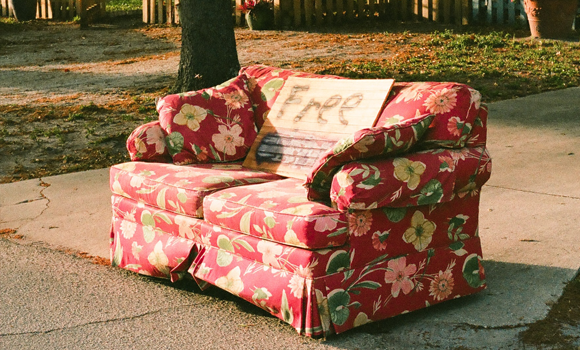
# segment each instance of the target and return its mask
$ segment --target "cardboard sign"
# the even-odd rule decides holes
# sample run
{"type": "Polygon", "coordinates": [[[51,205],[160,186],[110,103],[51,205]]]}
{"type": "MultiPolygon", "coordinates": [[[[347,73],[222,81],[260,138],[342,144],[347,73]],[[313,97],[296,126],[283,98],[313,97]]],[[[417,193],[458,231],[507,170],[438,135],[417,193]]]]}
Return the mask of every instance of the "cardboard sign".
{"type": "Polygon", "coordinates": [[[384,103],[394,83],[393,79],[377,80],[349,80],[304,78],[290,77],[285,83],[253,145],[244,163],[245,167],[271,172],[284,176],[305,179],[308,172],[322,153],[334,146],[337,141],[352,134],[358,130],[374,126],[384,103]]]}

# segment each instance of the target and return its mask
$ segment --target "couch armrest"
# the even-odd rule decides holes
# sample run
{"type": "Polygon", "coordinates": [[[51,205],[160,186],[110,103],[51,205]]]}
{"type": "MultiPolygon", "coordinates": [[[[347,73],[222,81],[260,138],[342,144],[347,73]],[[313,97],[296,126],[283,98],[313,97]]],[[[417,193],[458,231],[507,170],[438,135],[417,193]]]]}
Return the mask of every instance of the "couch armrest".
{"type": "Polygon", "coordinates": [[[144,161],[168,163],[172,161],[165,143],[165,134],[160,125],[159,121],[154,121],[138,127],[131,133],[126,142],[126,146],[132,161],[144,161]]]}
{"type": "Polygon", "coordinates": [[[491,159],[485,146],[475,148],[449,149],[434,149],[411,154],[407,154],[402,157],[363,162],[352,162],[342,167],[334,177],[332,182],[330,196],[333,203],[341,211],[371,209],[387,206],[392,207],[401,207],[434,204],[452,200],[456,195],[462,197],[476,194],[483,184],[489,179],[491,171],[491,159]]]}

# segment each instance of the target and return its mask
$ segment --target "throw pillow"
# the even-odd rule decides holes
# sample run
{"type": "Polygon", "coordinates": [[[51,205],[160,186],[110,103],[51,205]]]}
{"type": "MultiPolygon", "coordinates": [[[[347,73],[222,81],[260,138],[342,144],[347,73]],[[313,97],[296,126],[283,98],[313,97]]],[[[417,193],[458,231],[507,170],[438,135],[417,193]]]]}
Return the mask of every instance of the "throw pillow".
{"type": "Polygon", "coordinates": [[[244,76],[239,76],[229,81],[216,87],[186,93],[169,95],[158,101],[157,108],[159,115],[160,124],[166,133],[167,146],[175,164],[222,162],[237,160],[245,157],[257,134],[254,121],[254,115],[247,87],[247,81],[244,76]]]}

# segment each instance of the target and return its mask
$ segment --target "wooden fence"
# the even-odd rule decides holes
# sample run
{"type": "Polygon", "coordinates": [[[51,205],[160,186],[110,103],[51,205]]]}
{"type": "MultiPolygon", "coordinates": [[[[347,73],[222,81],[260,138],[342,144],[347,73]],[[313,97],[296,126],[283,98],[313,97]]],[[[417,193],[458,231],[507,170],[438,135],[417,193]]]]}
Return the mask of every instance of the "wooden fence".
{"type": "MultiPolygon", "coordinates": [[[[431,21],[450,24],[463,25],[479,23],[506,25],[514,25],[518,20],[527,21],[522,4],[508,0],[273,0],[276,27],[284,27],[319,26],[363,19],[382,19],[398,21],[431,21]]],[[[173,24],[180,23],[176,4],[180,0],[143,0],[143,22],[148,23],[162,23],[173,24]]],[[[232,0],[232,9],[235,15],[236,24],[240,26],[244,25],[244,15],[236,8],[245,0],[232,0]]]]}
{"type": "MultiPolygon", "coordinates": [[[[37,18],[42,19],[72,20],[76,16],[80,16],[83,8],[88,8],[96,4],[99,8],[98,12],[102,17],[105,13],[106,9],[106,0],[37,0],[37,18]]],[[[13,17],[12,9],[9,0],[0,0],[1,11],[1,15],[5,17],[13,17]]]]}

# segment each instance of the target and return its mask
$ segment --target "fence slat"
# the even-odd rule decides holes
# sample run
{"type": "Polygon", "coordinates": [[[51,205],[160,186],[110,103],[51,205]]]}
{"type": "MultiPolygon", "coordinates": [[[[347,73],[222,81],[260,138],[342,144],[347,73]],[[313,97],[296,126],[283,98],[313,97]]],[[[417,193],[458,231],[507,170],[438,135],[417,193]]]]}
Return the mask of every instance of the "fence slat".
{"type": "Polygon", "coordinates": [[[515,6],[514,2],[510,1],[508,1],[508,24],[513,25],[515,24],[515,6]]]}
{"type": "Polygon", "coordinates": [[[333,19],[334,1],[332,0],[326,0],[326,8],[323,8],[323,12],[327,13],[326,14],[326,24],[330,24],[329,25],[333,23],[333,19]]]}
{"type": "Polygon", "coordinates": [[[306,26],[310,27],[311,25],[312,27],[313,8],[314,2],[313,4],[313,0],[304,0],[304,4],[305,22],[306,26]]]}
{"type": "Polygon", "coordinates": [[[157,0],[157,23],[161,24],[163,21],[164,9],[163,0],[157,0]]]}
{"type": "Polygon", "coordinates": [[[301,1],[299,0],[293,0],[293,5],[294,21],[294,25],[298,27],[299,26],[301,25],[302,14],[301,11],[301,1]]]}
{"type": "Polygon", "coordinates": [[[495,21],[499,24],[503,24],[504,22],[504,0],[498,0],[497,3],[497,9],[496,16],[497,21],[495,21]]]}
{"type": "Polygon", "coordinates": [[[443,22],[446,24],[450,24],[451,22],[451,0],[442,0],[444,1],[443,8],[443,22]]]}
{"type": "Polygon", "coordinates": [[[149,8],[150,6],[149,15],[149,23],[156,23],[156,21],[155,0],[149,0],[149,8]]]}
{"type": "Polygon", "coordinates": [[[320,26],[323,25],[324,21],[323,15],[322,0],[315,0],[315,6],[316,20],[316,24],[320,26]]]}
{"type": "Polygon", "coordinates": [[[492,10],[493,8],[492,0],[487,0],[486,5],[487,12],[486,21],[488,24],[492,24],[493,14],[492,10]]]}
{"type": "Polygon", "coordinates": [[[338,23],[342,23],[344,19],[344,4],[343,0],[336,0],[336,22],[338,23]]]}
{"type": "Polygon", "coordinates": [[[274,15],[274,25],[277,26],[281,26],[281,13],[282,15],[281,9],[281,5],[280,1],[282,0],[275,0],[273,1],[274,15]]]}
{"type": "Polygon", "coordinates": [[[366,3],[366,0],[359,0],[357,1],[358,7],[358,19],[362,19],[365,16],[364,11],[366,3]]]}

